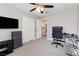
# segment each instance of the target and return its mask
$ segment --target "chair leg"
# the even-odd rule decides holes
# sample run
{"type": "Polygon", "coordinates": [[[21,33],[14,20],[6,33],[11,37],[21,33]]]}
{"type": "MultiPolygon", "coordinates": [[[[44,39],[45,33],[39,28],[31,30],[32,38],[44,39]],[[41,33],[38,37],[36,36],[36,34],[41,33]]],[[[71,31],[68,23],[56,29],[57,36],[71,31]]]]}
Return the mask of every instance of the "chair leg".
{"type": "Polygon", "coordinates": [[[63,47],[65,46],[61,45],[59,45],[63,47]]]}
{"type": "Polygon", "coordinates": [[[57,49],[58,45],[58,43],[56,46],[57,49]]]}
{"type": "Polygon", "coordinates": [[[58,40],[57,42],[56,49],[58,46],[58,40]]]}
{"type": "Polygon", "coordinates": [[[52,44],[56,44],[56,48],[57,48],[59,44],[60,46],[64,47],[61,43],[55,42],[51,43],[52,44]]]}

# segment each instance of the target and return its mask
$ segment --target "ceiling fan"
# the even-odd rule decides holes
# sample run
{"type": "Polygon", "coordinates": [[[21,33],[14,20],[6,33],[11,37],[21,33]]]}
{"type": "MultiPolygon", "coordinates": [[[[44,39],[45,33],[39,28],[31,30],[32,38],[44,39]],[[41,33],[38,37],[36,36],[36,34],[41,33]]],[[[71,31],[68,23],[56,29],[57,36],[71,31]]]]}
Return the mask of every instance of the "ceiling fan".
{"type": "Polygon", "coordinates": [[[31,12],[35,10],[36,10],[41,13],[43,14],[44,10],[44,8],[53,8],[55,6],[51,5],[45,5],[42,3],[29,3],[35,6],[34,8],[29,11],[31,12]]]}

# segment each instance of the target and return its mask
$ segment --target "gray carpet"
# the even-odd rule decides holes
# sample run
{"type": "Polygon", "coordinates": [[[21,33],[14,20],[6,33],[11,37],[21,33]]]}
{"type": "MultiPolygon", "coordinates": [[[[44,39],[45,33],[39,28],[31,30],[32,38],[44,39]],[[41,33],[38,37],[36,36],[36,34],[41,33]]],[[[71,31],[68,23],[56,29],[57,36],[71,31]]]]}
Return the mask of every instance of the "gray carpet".
{"type": "Polygon", "coordinates": [[[33,40],[26,43],[21,47],[15,50],[13,50],[15,51],[7,56],[66,56],[66,54],[65,49],[60,46],[59,45],[56,49],[55,46],[57,45],[51,45],[52,41],[44,39],[36,39],[38,40],[33,40]]]}

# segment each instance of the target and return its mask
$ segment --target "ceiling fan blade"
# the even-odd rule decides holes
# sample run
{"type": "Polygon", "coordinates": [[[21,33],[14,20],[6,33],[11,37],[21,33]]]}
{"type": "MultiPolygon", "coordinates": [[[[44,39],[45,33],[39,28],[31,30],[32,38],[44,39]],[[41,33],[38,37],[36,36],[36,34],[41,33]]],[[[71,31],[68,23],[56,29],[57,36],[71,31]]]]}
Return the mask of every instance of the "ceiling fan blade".
{"type": "Polygon", "coordinates": [[[36,8],[34,8],[30,10],[30,12],[34,11],[36,8]]]}
{"type": "Polygon", "coordinates": [[[44,5],[44,8],[53,8],[55,6],[51,5],[44,5]]]}
{"type": "Polygon", "coordinates": [[[36,3],[35,3],[31,3],[29,4],[36,5],[36,3]]]}

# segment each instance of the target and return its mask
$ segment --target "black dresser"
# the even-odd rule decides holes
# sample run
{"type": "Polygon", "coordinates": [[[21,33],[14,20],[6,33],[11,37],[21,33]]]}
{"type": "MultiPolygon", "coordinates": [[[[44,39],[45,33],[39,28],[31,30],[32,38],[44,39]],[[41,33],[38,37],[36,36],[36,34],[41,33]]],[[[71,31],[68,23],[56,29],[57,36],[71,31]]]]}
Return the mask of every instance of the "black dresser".
{"type": "Polygon", "coordinates": [[[14,31],[10,33],[12,34],[11,35],[13,43],[13,47],[14,49],[18,48],[22,46],[22,31],[14,31]]]}

